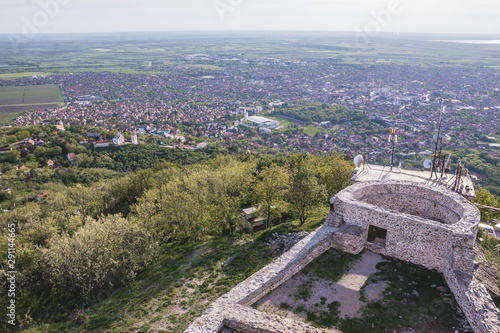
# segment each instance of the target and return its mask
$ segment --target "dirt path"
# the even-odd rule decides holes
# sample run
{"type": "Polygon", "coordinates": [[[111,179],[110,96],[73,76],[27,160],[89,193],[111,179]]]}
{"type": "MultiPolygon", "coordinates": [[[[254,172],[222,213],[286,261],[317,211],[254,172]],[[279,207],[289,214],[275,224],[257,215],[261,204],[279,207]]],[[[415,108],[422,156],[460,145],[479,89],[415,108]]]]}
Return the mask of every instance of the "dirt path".
{"type": "Polygon", "coordinates": [[[382,260],[381,256],[370,251],[365,251],[362,256],[361,260],[355,263],[348,273],[340,281],[336,283],[336,291],[335,300],[340,303],[341,318],[350,317],[354,317],[363,304],[359,299],[361,287],[364,285],[370,275],[378,271],[375,266],[382,260]]]}
{"type": "MultiPolygon", "coordinates": [[[[358,312],[364,304],[359,300],[360,296],[360,290],[367,280],[369,276],[377,271],[376,264],[383,260],[381,256],[370,251],[365,250],[360,260],[355,263],[348,272],[337,282],[326,281],[315,276],[308,276],[302,273],[298,273],[279,287],[261,299],[254,305],[258,310],[279,315],[283,317],[298,320],[305,321],[307,310],[317,309],[322,297],[328,300],[322,302],[327,304],[336,301],[340,303],[340,317],[354,317],[358,315],[358,312]],[[307,300],[301,299],[297,299],[294,295],[297,293],[298,287],[305,284],[309,284],[310,288],[310,295],[307,300]],[[292,311],[302,305],[306,310],[302,312],[292,311]],[[290,305],[292,309],[283,309],[282,304],[290,305]]],[[[382,290],[370,290],[370,295],[381,294],[382,290]]],[[[385,289],[386,285],[381,284],[375,289],[385,289]]],[[[325,332],[339,332],[333,329],[325,329],[325,332]]]]}

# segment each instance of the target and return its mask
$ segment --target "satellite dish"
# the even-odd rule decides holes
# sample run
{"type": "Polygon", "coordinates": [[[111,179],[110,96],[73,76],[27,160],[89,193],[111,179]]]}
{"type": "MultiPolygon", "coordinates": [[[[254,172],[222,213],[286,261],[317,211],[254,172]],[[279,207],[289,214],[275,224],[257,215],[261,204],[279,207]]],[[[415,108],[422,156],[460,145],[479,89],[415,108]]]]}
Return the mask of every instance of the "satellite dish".
{"type": "Polygon", "coordinates": [[[436,142],[438,142],[438,139],[442,139],[444,137],[440,134],[435,134],[433,137],[433,141],[436,142]]]}
{"type": "Polygon", "coordinates": [[[364,163],[364,159],[362,155],[357,155],[354,159],[354,164],[357,168],[361,167],[364,163]]]}
{"type": "Polygon", "coordinates": [[[424,168],[429,169],[431,168],[433,163],[432,160],[428,159],[426,159],[423,163],[424,168]]]}

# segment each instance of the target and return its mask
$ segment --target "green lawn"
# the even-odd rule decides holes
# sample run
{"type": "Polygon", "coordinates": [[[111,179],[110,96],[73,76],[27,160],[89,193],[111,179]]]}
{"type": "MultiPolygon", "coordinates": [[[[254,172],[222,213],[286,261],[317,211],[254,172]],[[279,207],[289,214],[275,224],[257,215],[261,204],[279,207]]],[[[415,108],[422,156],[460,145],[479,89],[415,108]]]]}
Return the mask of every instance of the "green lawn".
{"type": "MultiPolygon", "coordinates": [[[[312,136],[313,136],[317,133],[320,133],[326,130],[324,130],[313,125],[309,125],[301,127],[306,134],[312,136]]],[[[297,124],[291,121],[278,117],[271,117],[265,116],[270,119],[279,121],[281,126],[287,127],[291,127],[293,125],[297,125],[297,124]]]]}
{"type": "Polygon", "coordinates": [[[312,125],[308,125],[303,127],[302,127],[305,133],[311,136],[313,136],[317,133],[319,133],[323,132],[323,130],[316,127],[312,125]]]}
{"type": "Polygon", "coordinates": [[[281,126],[288,127],[296,123],[294,123],[292,122],[279,117],[269,117],[267,116],[265,117],[274,120],[279,121],[281,126]]]}
{"type": "Polygon", "coordinates": [[[19,73],[4,73],[0,74],[0,80],[11,80],[24,77],[29,77],[35,75],[39,76],[40,75],[50,75],[52,74],[41,72],[21,72],[19,73]]]}

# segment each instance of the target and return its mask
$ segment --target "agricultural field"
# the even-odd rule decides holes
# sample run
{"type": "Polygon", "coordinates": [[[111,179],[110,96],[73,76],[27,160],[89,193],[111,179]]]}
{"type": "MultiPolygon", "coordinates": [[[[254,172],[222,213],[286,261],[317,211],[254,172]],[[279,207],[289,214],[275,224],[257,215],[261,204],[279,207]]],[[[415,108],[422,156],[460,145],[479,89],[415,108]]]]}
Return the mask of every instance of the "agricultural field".
{"type": "Polygon", "coordinates": [[[17,73],[4,73],[0,74],[0,80],[12,80],[20,78],[34,76],[47,75],[51,75],[50,73],[40,72],[19,72],[17,73]]]}
{"type": "Polygon", "coordinates": [[[7,113],[0,112],[0,124],[7,124],[21,114],[23,112],[5,112],[7,113]]]}
{"type": "Polygon", "coordinates": [[[6,86],[0,87],[0,113],[12,114],[36,110],[59,107],[64,105],[59,86],[55,85],[40,85],[36,86],[6,86]]]}
{"type": "MultiPolygon", "coordinates": [[[[462,39],[464,36],[424,34],[420,35],[402,34],[397,36],[382,33],[368,43],[360,42],[353,33],[329,32],[297,32],[293,34],[282,32],[241,32],[237,33],[225,32],[206,34],[193,32],[189,33],[158,32],[153,33],[103,34],[68,34],[65,38],[55,35],[44,35],[34,36],[28,44],[13,45],[7,35],[0,35],[0,80],[46,73],[57,74],[102,71],[150,74],[150,70],[156,67],[183,65],[191,66],[195,65],[214,70],[224,70],[225,63],[209,61],[187,61],[185,57],[190,54],[200,53],[228,58],[241,57],[253,60],[263,58],[276,58],[293,61],[319,61],[347,65],[396,64],[400,65],[437,66],[463,66],[478,65],[499,68],[498,44],[467,44],[438,41],[462,39]]],[[[466,38],[487,39],[495,39],[495,36],[478,36],[470,35],[466,38]]]]}

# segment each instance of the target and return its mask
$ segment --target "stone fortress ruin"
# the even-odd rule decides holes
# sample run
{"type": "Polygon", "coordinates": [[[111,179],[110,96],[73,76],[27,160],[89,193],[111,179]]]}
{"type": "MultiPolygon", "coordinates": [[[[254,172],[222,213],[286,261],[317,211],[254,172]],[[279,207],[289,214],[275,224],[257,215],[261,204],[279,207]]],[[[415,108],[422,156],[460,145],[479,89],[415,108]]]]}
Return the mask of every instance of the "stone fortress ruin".
{"type": "Polygon", "coordinates": [[[325,223],[273,262],[256,273],[216,300],[185,332],[189,333],[208,332],[219,332],[223,326],[243,332],[322,332],[305,323],[258,311],[249,306],[289,279],[313,260],[331,248],[354,254],[362,252],[365,248],[376,253],[413,263],[441,272],[473,330],[478,333],[500,332],[500,313],[484,286],[474,279],[473,249],[480,219],[480,214],[477,208],[461,195],[452,191],[436,182],[431,182],[427,176],[409,180],[392,172],[391,177],[380,177],[376,180],[357,177],[355,172],[353,185],[336,194],[335,212],[330,212],[325,223]],[[380,236],[370,242],[368,236],[374,229],[380,236]]]}

